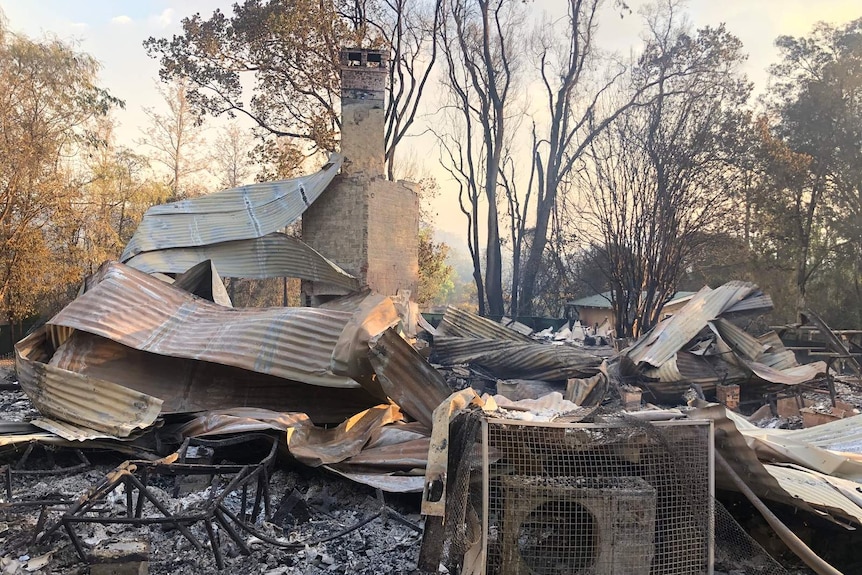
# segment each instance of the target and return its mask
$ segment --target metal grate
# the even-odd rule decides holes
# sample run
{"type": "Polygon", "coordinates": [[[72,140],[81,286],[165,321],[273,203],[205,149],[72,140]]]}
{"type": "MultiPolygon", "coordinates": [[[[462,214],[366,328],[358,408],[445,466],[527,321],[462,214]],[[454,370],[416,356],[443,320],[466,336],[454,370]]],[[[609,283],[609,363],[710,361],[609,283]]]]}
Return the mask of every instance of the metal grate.
{"type": "Polygon", "coordinates": [[[604,424],[537,423],[497,419],[486,420],[482,427],[483,459],[483,544],[487,574],[509,575],[615,575],[663,575],[712,574],[713,565],[713,515],[712,422],[703,421],[664,422],[653,424],[627,420],[604,424]]]}

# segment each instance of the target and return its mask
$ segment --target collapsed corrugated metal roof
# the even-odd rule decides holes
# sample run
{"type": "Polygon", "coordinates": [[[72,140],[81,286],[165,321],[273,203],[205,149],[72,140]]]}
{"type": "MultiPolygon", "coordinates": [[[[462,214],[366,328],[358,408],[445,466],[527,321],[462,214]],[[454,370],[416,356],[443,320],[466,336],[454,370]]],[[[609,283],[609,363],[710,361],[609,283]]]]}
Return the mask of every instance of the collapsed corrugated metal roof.
{"type": "Polygon", "coordinates": [[[15,345],[16,364],[20,385],[39,412],[46,416],[121,438],[129,436],[134,430],[148,427],[154,423],[161,410],[162,400],[115,383],[83,375],[49,365],[51,351],[46,335],[47,329],[44,326],[15,345]]]}
{"type": "Polygon", "coordinates": [[[292,277],[335,285],[350,290],[360,288],[358,280],[300,240],[279,232],[275,232],[259,238],[223,242],[201,246],[172,248],[138,254],[124,263],[147,273],[180,273],[205,260],[212,260],[221,274],[227,277],[258,279],[277,277],[292,277]]]}
{"type": "Polygon", "coordinates": [[[448,306],[440,323],[436,329],[439,334],[453,337],[474,338],[479,338],[517,342],[532,342],[532,339],[516,331],[491,320],[452,306],[448,306]]]}
{"type": "Polygon", "coordinates": [[[641,384],[659,401],[677,401],[692,383],[699,385],[707,392],[713,392],[717,384],[744,384],[767,390],[771,384],[794,385],[811,381],[827,371],[824,361],[799,366],[794,354],[785,348],[776,334],[769,332],[758,337],[751,335],[726,318],[741,313],[764,312],[771,308],[771,300],[753,284],[742,282],[731,282],[715,289],[705,288],[699,292],[675,315],[661,322],[651,331],[621,353],[621,370],[625,376],[641,376],[641,384]]]}
{"type": "Polygon", "coordinates": [[[56,350],[49,362],[51,366],[88,377],[116,383],[133,390],[163,399],[161,413],[170,414],[248,407],[285,411],[302,411],[315,422],[321,424],[339,423],[356,412],[379,403],[379,399],[360,387],[348,388],[317,387],[311,393],[306,383],[227,365],[179,357],[172,357],[134,349],[102,337],[78,330],[56,350]]]}
{"type": "MultiPolygon", "coordinates": [[[[761,498],[787,504],[805,511],[827,517],[840,524],[850,523],[857,526],[862,525],[862,504],[855,495],[841,492],[826,477],[815,470],[764,463],[759,460],[755,451],[749,447],[746,438],[737,426],[736,417],[730,415],[724,406],[713,404],[695,409],[689,414],[690,418],[713,420],[716,429],[715,446],[746,484],[761,498]]],[[[716,469],[716,487],[733,490],[732,482],[716,469]]],[[[803,455],[800,460],[808,459],[803,455]]]]}
{"type": "Polygon", "coordinates": [[[358,387],[358,383],[348,378],[331,374],[330,357],[344,327],[352,317],[350,313],[307,308],[232,309],[210,303],[122,264],[108,263],[100,271],[100,281],[58,313],[49,323],[92,333],[141,351],[226,365],[315,385],[349,388],[358,387]]]}
{"type": "MultiPolygon", "coordinates": [[[[713,290],[706,287],[695,294],[682,309],[669,318],[663,321],[623,353],[636,365],[647,364],[654,367],[660,367],[703,329],[707,326],[707,322],[718,317],[725,311],[732,308],[749,297],[762,295],[755,284],[733,280],[713,290]]],[[[756,309],[768,309],[765,307],[756,309]]]]}
{"type": "Polygon", "coordinates": [[[328,162],[315,174],[287,180],[252,184],[195,198],[157,206],[148,209],[132,238],[122,254],[121,261],[127,261],[139,253],[170,248],[201,246],[236,240],[258,238],[281,229],[293,222],[319,197],[340,169],[344,157],[332,153],[328,162]]]}
{"type": "Polygon", "coordinates": [[[485,368],[499,378],[526,379],[557,381],[572,378],[584,378],[592,376],[598,372],[602,359],[579,348],[568,346],[559,346],[535,342],[516,342],[507,340],[484,339],[437,336],[434,341],[433,361],[446,365],[471,364],[485,368]]]}

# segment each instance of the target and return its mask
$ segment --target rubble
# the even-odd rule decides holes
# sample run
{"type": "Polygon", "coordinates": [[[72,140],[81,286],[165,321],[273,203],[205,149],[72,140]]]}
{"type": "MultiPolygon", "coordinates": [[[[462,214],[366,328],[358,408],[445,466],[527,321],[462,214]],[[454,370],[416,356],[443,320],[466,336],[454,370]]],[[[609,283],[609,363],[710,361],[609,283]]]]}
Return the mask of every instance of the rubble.
{"type": "MultiPolygon", "coordinates": [[[[277,232],[298,217],[322,192],[342,161],[335,155],[317,175],[240,189],[151,208],[119,262],[107,262],[87,280],[76,299],[15,346],[16,389],[0,391],[5,422],[0,426],[0,446],[7,450],[0,553],[2,572],[75,573],[81,565],[132,572],[342,573],[427,572],[525,572],[527,561],[559,561],[573,569],[587,549],[572,549],[568,540],[543,548],[544,514],[492,499],[504,491],[557,504],[560,492],[594,506],[629,506],[640,522],[596,522],[597,540],[632,540],[629,551],[602,549],[599,571],[622,565],[648,572],[653,560],[699,572],[714,568],[709,549],[714,521],[722,521],[718,549],[727,551],[731,536],[755,545],[729,515],[712,514],[712,452],[728,463],[714,474],[718,489],[745,493],[851,530],[862,526],[862,452],[859,380],[838,376],[826,361],[802,364],[773,331],[749,333],[750,318],[770,308],[772,301],[753,284],[736,281],[691,295],[680,310],[623,350],[588,345],[593,335],[578,325],[537,333],[508,317],[496,322],[450,306],[436,328],[423,319],[407,294],[391,297],[359,289],[358,281],[309,247],[277,232]],[[330,284],[350,293],[313,308],[234,308],[218,274],[256,278],[286,275],[330,284]],[[530,551],[518,550],[519,536],[499,514],[533,525],[530,551]],[[653,542],[634,546],[633,525],[653,542]],[[686,528],[672,534],[665,523],[670,519],[686,528]],[[487,439],[492,425],[506,441],[487,439]]],[[[560,513],[561,533],[588,519],[584,513],[560,513]]],[[[853,357],[831,333],[827,340],[841,360],[853,357]]]]}

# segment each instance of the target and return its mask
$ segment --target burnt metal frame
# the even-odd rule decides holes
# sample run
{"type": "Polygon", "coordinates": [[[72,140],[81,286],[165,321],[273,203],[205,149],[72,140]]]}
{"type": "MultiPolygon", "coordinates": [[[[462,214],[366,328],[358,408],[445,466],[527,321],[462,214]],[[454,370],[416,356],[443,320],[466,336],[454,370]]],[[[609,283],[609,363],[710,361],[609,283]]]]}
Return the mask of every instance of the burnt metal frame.
{"type": "MultiPolygon", "coordinates": [[[[32,501],[12,502],[13,497],[12,480],[13,475],[30,476],[48,476],[74,473],[86,470],[90,468],[91,464],[84,454],[80,449],[74,449],[73,452],[81,463],[72,466],[45,470],[32,470],[22,469],[27,462],[35,447],[40,444],[37,442],[30,442],[18,462],[13,465],[6,465],[3,470],[5,483],[5,488],[7,500],[7,505],[11,506],[15,504],[24,506],[45,503],[56,503],[56,501],[32,501]]],[[[50,446],[43,446],[49,459],[53,459],[54,448],[50,446]]]]}
{"type": "MultiPolygon", "coordinates": [[[[253,523],[263,507],[265,518],[270,516],[269,474],[274,464],[278,445],[278,437],[262,434],[246,434],[238,437],[219,440],[186,439],[177,453],[156,461],[132,460],[122,463],[68,508],[59,520],[38,537],[38,542],[43,542],[62,525],[65,529],[80,559],[86,563],[87,557],[81,541],[73,528],[78,523],[123,524],[138,526],[158,524],[175,526],[186,539],[199,551],[204,551],[204,545],[191,533],[189,526],[202,520],[219,570],[225,569],[224,560],[213,525],[214,519],[228,533],[244,555],[250,554],[249,548],[229,520],[239,523],[248,517],[253,523]],[[196,512],[174,516],[147,488],[150,475],[169,475],[174,476],[211,475],[210,486],[216,484],[216,477],[231,474],[232,478],[221,492],[212,491],[204,507],[196,512]],[[189,444],[217,448],[240,444],[266,437],[272,443],[267,456],[258,463],[243,465],[236,464],[208,465],[176,462],[184,459],[189,444]],[[87,517],[87,513],[105,511],[94,507],[121,485],[126,489],[126,513],[124,517],[87,517]],[[224,506],[224,500],[229,494],[242,489],[241,514],[237,516],[224,506]],[[164,517],[142,517],[145,500],[151,503],[164,517]],[[251,514],[247,515],[249,485],[256,481],[255,496],[251,514]],[[134,490],[139,493],[135,501],[134,490]]],[[[37,532],[42,526],[37,524],[37,532]]]]}

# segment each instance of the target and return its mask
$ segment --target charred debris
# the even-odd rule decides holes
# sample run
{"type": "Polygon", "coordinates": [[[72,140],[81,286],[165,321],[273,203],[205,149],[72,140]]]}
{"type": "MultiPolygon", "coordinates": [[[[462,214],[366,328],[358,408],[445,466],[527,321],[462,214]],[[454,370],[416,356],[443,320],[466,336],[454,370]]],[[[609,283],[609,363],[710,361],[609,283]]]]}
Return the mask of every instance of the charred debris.
{"type": "Polygon", "coordinates": [[[150,209],[120,262],[108,262],[87,279],[75,301],[17,344],[2,396],[5,493],[0,528],[0,569],[4,573],[184,573],[226,571],[241,573],[581,573],[585,574],[822,573],[858,572],[861,560],[833,545],[853,541],[862,520],[862,394],[851,334],[832,331],[812,312],[809,328],[781,328],[823,335],[822,348],[788,349],[776,330],[756,327],[772,301],[752,283],[734,282],[695,293],[678,312],[623,349],[584,347],[568,326],[535,334],[528,327],[449,308],[437,326],[427,323],[408,296],[380,296],[311,247],[280,232],[322,194],[343,161],[336,155],[317,173],[304,178],[249,186],[150,209]],[[234,309],[219,275],[255,278],[290,276],[335,287],[346,294],[315,307],[234,309]],[[797,351],[822,354],[819,360],[800,364],[797,351]]]}

